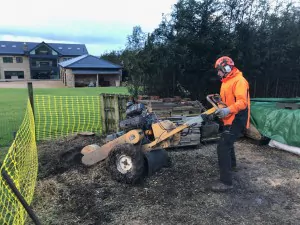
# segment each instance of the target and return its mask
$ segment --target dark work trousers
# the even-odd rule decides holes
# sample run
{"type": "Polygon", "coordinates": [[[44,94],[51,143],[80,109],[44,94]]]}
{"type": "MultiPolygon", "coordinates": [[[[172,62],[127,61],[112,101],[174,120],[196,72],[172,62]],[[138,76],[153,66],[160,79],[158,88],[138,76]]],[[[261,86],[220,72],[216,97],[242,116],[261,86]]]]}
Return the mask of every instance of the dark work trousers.
{"type": "Polygon", "coordinates": [[[233,122],[232,125],[227,125],[225,126],[217,147],[218,160],[220,172],[220,179],[223,183],[228,185],[232,185],[232,174],[231,169],[236,166],[236,159],[234,147],[234,143],[239,137],[241,133],[242,133],[246,126],[248,115],[248,109],[245,109],[236,114],[233,122]]]}

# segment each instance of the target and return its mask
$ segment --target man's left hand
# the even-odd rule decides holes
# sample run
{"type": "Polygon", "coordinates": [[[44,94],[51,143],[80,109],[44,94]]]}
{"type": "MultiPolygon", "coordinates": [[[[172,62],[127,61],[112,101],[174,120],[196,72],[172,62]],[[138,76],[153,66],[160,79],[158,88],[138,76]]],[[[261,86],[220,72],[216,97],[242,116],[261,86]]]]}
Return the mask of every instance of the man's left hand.
{"type": "Polygon", "coordinates": [[[223,118],[227,116],[230,112],[229,108],[227,107],[225,108],[219,108],[218,111],[217,109],[215,113],[219,118],[223,118]]]}

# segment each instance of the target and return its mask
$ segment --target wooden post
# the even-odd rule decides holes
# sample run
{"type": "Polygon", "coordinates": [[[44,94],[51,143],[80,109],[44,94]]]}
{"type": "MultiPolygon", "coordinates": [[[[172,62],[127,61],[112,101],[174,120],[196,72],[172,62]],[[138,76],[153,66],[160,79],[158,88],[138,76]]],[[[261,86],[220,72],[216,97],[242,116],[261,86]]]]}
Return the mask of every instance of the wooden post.
{"type": "Polygon", "coordinates": [[[114,103],[115,117],[115,121],[116,131],[119,132],[119,124],[120,120],[119,109],[119,105],[118,96],[116,93],[114,96],[114,103]]]}
{"type": "Polygon", "coordinates": [[[67,86],[67,79],[66,70],[64,70],[65,82],[65,86],[67,86]]]}
{"type": "Polygon", "coordinates": [[[33,113],[33,115],[35,115],[34,112],[34,104],[33,91],[32,82],[28,82],[27,84],[28,88],[28,94],[29,98],[33,113]]]}
{"type": "Polygon", "coordinates": [[[106,134],[107,133],[106,122],[105,106],[104,98],[103,94],[100,94],[100,103],[101,113],[100,117],[101,115],[102,125],[102,134],[106,134]]]}
{"type": "Polygon", "coordinates": [[[99,75],[97,73],[97,80],[96,87],[99,87],[99,75]]]}
{"type": "Polygon", "coordinates": [[[63,67],[61,70],[61,74],[63,82],[64,86],[65,84],[65,75],[63,67]]]}

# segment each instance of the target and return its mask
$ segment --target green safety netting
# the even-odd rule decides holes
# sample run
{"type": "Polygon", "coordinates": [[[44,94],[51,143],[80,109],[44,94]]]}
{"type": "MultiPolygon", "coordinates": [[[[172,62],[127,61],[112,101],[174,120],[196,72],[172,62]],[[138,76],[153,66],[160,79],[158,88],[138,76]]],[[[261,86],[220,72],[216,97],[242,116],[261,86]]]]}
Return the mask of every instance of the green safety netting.
{"type": "Polygon", "coordinates": [[[286,144],[292,146],[300,147],[300,109],[287,109],[278,107],[278,103],[289,103],[300,104],[300,98],[252,98],[251,101],[251,122],[258,130],[264,136],[277,141],[281,143],[286,144]]]}

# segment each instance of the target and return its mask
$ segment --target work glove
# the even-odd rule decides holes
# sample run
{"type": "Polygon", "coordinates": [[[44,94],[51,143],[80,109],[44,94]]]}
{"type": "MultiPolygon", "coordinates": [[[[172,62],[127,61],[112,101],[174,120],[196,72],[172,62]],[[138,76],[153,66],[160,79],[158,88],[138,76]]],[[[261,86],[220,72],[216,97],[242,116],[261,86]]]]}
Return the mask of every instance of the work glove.
{"type": "Polygon", "coordinates": [[[226,108],[221,108],[217,109],[215,113],[219,118],[223,118],[227,116],[230,112],[230,110],[227,106],[226,108]]]}

